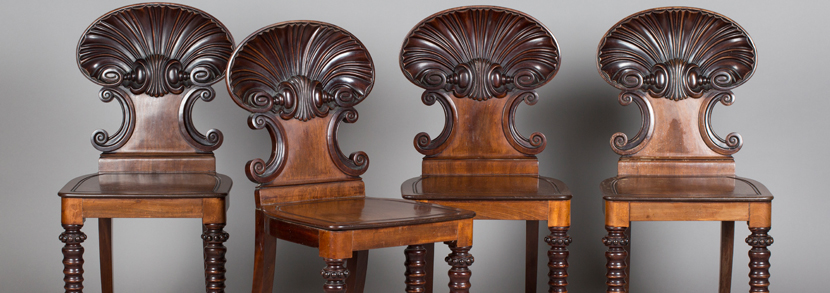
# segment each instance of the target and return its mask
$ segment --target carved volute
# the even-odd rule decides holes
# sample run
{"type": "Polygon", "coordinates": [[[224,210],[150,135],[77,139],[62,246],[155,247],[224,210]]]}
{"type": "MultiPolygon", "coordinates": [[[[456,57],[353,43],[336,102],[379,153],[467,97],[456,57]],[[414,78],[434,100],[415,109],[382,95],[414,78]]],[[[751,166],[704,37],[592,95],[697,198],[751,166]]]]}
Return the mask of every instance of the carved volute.
{"type": "Polygon", "coordinates": [[[464,174],[470,172],[489,173],[538,174],[538,163],[535,156],[545,148],[546,140],[542,133],[532,133],[528,139],[516,130],[514,120],[516,109],[522,101],[531,106],[539,100],[535,89],[549,82],[559,70],[560,56],[557,42],[549,30],[537,20],[519,11],[494,6],[470,6],[451,9],[434,14],[417,24],[404,40],[400,57],[400,66],[405,76],[414,84],[425,89],[421,99],[426,105],[440,104],[446,114],[444,130],[433,140],[427,133],[419,133],[414,140],[415,148],[425,156],[422,174],[464,174]],[[493,168],[504,163],[506,168],[493,168]]]}
{"type": "Polygon", "coordinates": [[[359,176],[365,172],[369,164],[367,155],[362,152],[355,152],[348,156],[344,155],[338,146],[337,137],[338,128],[342,122],[353,123],[357,121],[359,113],[352,107],[364,100],[371,90],[374,79],[374,68],[370,55],[362,43],[353,35],[341,28],[327,23],[308,21],[292,21],[270,25],[254,33],[244,40],[234,52],[228,65],[227,87],[236,105],[252,113],[248,122],[252,129],[267,129],[272,139],[272,150],[269,160],[255,159],[246,164],[246,174],[250,180],[260,184],[260,190],[266,187],[292,185],[357,181],[362,192],[362,183],[359,176]]]}
{"type": "Polygon", "coordinates": [[[683,7],[669,7],[642,11],[625,18],[610,29],[599,43],[597,64],[600,75],[610,84],[621,90],[619,101],[621,105],[637,104],[642,116],[642,127],[631,140],[624,133],[615,133],[611,139],[611,148],[622,156],[619,165],[619,175],[639,174],[646,175],[693,175],[734,174],[734,161],[731,156],[742,147],[742,137],[736,133],[729,133],[724,139],[713,132],[710,119],[713,107],[719,102],[729,107],[736,99],[731,91],[751,78],[757,62],[755,48],[750,37],[738,24],[722,15],[702,9],[683,7]]]}
{"type": "Polygon", "coordinates": [[[186,171],[212,171],[216,169],[212,152],[222,144],[222,132],[212,128],[202,135],[192,123],[192,107],[197,100],[211,101],[215,94],[211,85],[220,80],[233,48],[234,40],[224,25],[207,13],[188,6],[163,3],[146,3],[122,7],[103,16],[91,24],[83,34],[77,46],[77,63],[82,73],[93,82],[102,86],[99,96],[103,102],[119,101],[123,115],[121,127],[113,135],[102,129],[94,132],[90,140],[94,147],[103,152],[99,164],[99,171],[177,172],[186,171]]]}

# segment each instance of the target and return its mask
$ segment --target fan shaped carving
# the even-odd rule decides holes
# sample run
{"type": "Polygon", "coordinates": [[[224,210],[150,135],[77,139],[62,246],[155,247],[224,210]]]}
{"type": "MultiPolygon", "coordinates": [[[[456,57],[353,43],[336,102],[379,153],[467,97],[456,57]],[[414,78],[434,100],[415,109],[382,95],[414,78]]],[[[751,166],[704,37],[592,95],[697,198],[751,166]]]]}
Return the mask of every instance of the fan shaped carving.
{"type": "Polygon", "coordinates": [[[227,81],[234,100],[240,106],[254,113],[272,111],[287,120],[292,118],[307,121],[316,117],[324,117],[335,107],[351,107],[361,102],[369,93],[373,85],[374,69],[370,55],[361,42],[347,31],[333,25],[318,22],[304,21],[282,23],[267,27],[253,34],[240,44],[240,48],[236,51],[228,68],[229,74],[227,81]]]}
{"type": "Polygon", "coordinates": [[[621,21],[610,29],[599,45],[598,54],[598,68],[604,79],[614,86],[624,91],[642,90],[647,92],[653,97],[681,100],[689,97],[700,98],[708,90],[726,91],[741,85],[750,78],[756,65],[756,57],[755,48],[749,35],[736,23],[722,15],[701,9],[680,7],[649,10],[635,14],[621,21]]]}
{"type": "Polygon", "coordinates": [[[504,8],[489,6],[474,6],[440,12],[425,19],[411,31],[403,43],[400,60],[400,65],[406,77],[415,84],[429,90],[444,89],[453,93],[457,98],[466,97],[481,101],[494,97],[503,98],[513,89],[530,90],[540,87],[553,78],[559,68],[560,56],[558,45],[554,37],[546,27],[533,18],[521,12],[504,8]]]}
{"type": "Polygon", "coordinates": [[[77,49],[79,69],[92,81],[103,86],[124,86],[134,94],[145,94],[155,97],[159,97],[169,93],[180,94],[188,87],[194,84],[203,86],[213,84],[222,78],[225,66],[233,50],[234,41],[226,28],[212,16],[195,8],[179,5],[160,3],[148,3],[128,6],[113,11],[96,20],[85,32],[80,39],[77,49]]]}

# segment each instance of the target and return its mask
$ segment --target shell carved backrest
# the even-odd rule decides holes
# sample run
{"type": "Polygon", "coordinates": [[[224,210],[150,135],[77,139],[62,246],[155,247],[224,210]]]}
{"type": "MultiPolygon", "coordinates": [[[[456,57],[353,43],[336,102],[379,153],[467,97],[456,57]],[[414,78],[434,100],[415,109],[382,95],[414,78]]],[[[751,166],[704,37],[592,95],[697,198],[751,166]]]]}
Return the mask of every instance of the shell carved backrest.
{"type": "MultiPolygon", "coordinates": [[[[400,66],[405,76],[414,84],[425,89],[421,100],[428,105],[439,103],[443,108],[446,116],[444,130],[433,140],[427,133],[419,133],[414,140],[415,148],[425,156],[423,173],[441,172],[440,164],[456,170],[450,173],[466,173],[472,169],[464,167],[457,169],[456,165],[482,164],[489,165],[508,159],[526,160],[530,165],[529,173],[538,173],[538,164],[535,157],[546,145],[545,135],[535,132],[527,139],[515,129],[514,119],[517,106],[523,101],[531,106],[539,100],[535,89],[549,82],[559,70],[560,56],[558,44],[549,30],[537,20],[519,11],[494,6],[472,6],[446,10],[428,17],[414,27],[403,42],[400,58],[400,66]]],[[[494,168],[483,168],[490,171],[494,168]]]]}
{"type": "Polygon", "coordinates": [[[620,161],[620,173],[643,173],[628,167],[636,160],[641,166],[647,161],[663,165],[649,172],[666,173],[734,173],[734,162],[731,156],[742,147],[742,137],[736,133],[730,133],[723,139],[712,130],[710,119],[713,107],[719,102],[727,106],[732,104],[735,98],[731,90],[746,82],[753,74],[757,62],[755,48],[750,37],[737,23],[717,13],[696,8],[670,7],[646,10],[627,17],[611,28],[599,44],[597,61],[599,72],[608,83],[621,90],[619,101],[622,105],[637,104],[642,116],[642,127],[631,140],[623,133],[615,133],[611,139],[612,150],[623,156],[620,161]],[[685,163],[693,160],[707,161],[705,165],[685,163]],[[699,170],[682,170],[687,167],[699,170]]]}
{"type": "Polygon", "coordinates": [[[272,150],[269,160],[255,159],[246,164],[246,173],[249,179],[264,186],[276,186],[360,180],[359,176],[365,172],[369,164],[367,154],[358,151],[346,157],[340,149],[336,138],[340,122],[355,123],[359,115],[353,107],[365,99],[371,90],[374,79],[374,67],[368,51],[356,37],[343,29],[330,24],[311,21],[295,21],[274,24],[255,32],[240,44],[229,62],[227,81],[228,89],[236,104],[250,112],[249,125],[252,129],[267,129],[272,139],[272,150]]]}
{"type": "Polygon", "coordinates": [[[191,7],[162,3],[147,3],[123,7],[110,12],[92,23],[82,36],[77,47],[77,62],[82,73],[93,82],[102,86],[98,97],[105,102],[118,101],[121,105],[123,116],[121,127],[113,135],[102,129],[94,132],[91,139],[93,146],[103,152],[99,164],[99,171],[154,171],[162,169],[173,171],[213,171],[215,167],[212,152],[222,144],[222,133],[212,128],[203,135],[194,126],[192,120],[192,107],[197,100],[211,101],[215,94],[211,85],[222,79],[224,70],[233,48],[234,40],[224,25],[207,13],[191,7]]]}

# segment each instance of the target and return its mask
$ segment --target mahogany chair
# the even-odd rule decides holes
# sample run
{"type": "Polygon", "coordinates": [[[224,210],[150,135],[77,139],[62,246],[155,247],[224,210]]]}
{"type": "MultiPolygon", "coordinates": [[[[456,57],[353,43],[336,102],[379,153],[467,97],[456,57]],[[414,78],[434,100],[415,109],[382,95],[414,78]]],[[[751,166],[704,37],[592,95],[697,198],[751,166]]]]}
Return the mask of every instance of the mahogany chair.
{"type": "Polygon", "coordinates": [[[233,183],[229,177],[215,172],[215,161],[213,153],[222,143],[222,133],[213,128],[204,135],[197,131],[192,122],[192,108],[197,100],[211,101],[215,94],[211,85],[221,79],[234,43],[229,31],[217,20],[208,14],[195,8],[175,4],[148,3],[122,7],[106,14],[94,22],[83,34],[78,45],[78,65],[82,73],[93,82],[102,86],[99,96],[103,102],[119,101],[123,115],[121,127],[112,136],[106,130],[96,130],[91,137],[92,146],[101,151],[98,172],[73,179],[60,190],[62,223],[65,230],[61,235],[66,292],[83,292],[83,248],[81,244],[87,237],[81,230],[86,218],[98,218],[100,242],[101,274],[103,292],[113,292],[111,234],[112,218],[202,218],[207,292],[224,292],[226,242],[228,235],[223,229],[226,223],[227,195],[233,183]]]}
{"type": "MultiPolygon", "coordinates": [[[[471,6],[446,10],[428,17],[415,26],[405,39],[401,50],[400,65],[405,76],[414,84],[425,89],[421,99],[427,105],[439,104],[444,108],[445,124],[443,131],[433,140],[427,133],[419,133],[414,140],[416,150],[425,155],[422,164],[422,175],[405,181],[401,187],[403,198],[476,211],[476,219],[499,220],[527,220],[525,292],[536,292],[536,274],[540,220],[546,220],[551,234],[544,239],[549,244],[550,292],[567,292],[568,247],[572,240],[567,234],[570,224],[570,190],[561,181],[539,175],[536,155],[544,150],[547,141],[542,133],[532,133],[529,139],[518,133],[514,124],[516,110],[521,102],[534,106],[538,99],[535,89],[549,82],[559,69],[560,53],[555,38],[543,24],[525,13],[505,8],[489,6],[471,6]]],[[[428,259],[432,260],[433,246],[428,246],[428,259]]]]}
{"type": "Polygon", "coordinates": [[[367,169],[369,161],[365,152],[356,152],[346,157],[340,150],[337,139],[339,124],[357,122],[358,114],[353,107],[364,100],[371,90],[374,80],[374,67],[368,51],[357,38],[342,28],[326,23],[311,21],[294,21],[274,24],[253,33],[240,44],[229,61],[226,81],[233,100],[241,107],[251,113],[248,122],[252,129],[268,129],[272,142],[272,152],[268,161],[257,159],[247,162],[246,169],[247,178],[259,184],[256,190],[256,236],[253,292],[272,292],[277,238],[317,248],[327,264],[322,271],[325,292],[362,292],[369,249],[406,245],[406,292],[423,292],[425,274],[423,243],[446,242],[453,251],[448,257],[451,292],[468,292],[470,274],[473,212],[429,204],[390,199],[366,197],[361,176],[367,169]]]}
{"type": "Polygon", "coordinates": [[[734,221],[747,221],[752,234],[745,240],[750,246],[750,292],[768,292],[770,246],[774,240],[767,234],[771,226],[771,202],[773,197],[763,185],[756,181],[735,176],[735,164],[732,155],[742,148],[742,137],[734,132],[723,138],[714,133],[710,123],[712,110],[718,102],[728,106],[736,100],[731,90],[746,82],[751,77],[756,65],[755,46],[746,31],[732,20],[713,12],[695,8],[670,7],[647,10],[633,14],[613,26],[600,42],[597,55],[599,73],[610,84],[621,90],[619,101],[621,105],[637,104],[642,116],[642,127],[632,140],[622,133],[613,134],[610,142],[612,149],[621,156],[618,163],[618,176],[602,181],[601,188],[604,195],[607,236],[602,240],[609,248],[607,254],[607,292],[628,292],[628,253],[629,237],[626,232],[632,221],[722,221],[720,277],[719,293],[730,292],[734,228],[734,221]]]}

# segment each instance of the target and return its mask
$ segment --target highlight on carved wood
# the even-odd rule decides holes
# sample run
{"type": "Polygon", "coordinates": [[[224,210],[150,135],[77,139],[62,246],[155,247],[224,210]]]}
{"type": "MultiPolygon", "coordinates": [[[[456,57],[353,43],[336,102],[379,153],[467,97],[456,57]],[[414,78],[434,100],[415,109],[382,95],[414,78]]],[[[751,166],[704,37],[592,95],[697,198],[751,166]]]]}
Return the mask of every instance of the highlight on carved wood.
{"type": "Polygon", "coordinates": [[[355,152],[347,157],[340,150],[336,139],[340,122],[353,123],[358,119],[357,111],[351,107],[364,100],[371,90],[374,82],[374,67],[371,57],[363,44],[353,35],[341,28],[330,24],[312,21],[281,22],[264,28],[254,33],[242,42],[233,54],[228,66],[227,85],[235,104],[253,113],[249,118],[249,126],[253,129],[267,128],[274,144],[268,162],[261,159],[253,159],[246,166],[249,179],[261,183],[273,181],[277,177],[284,166],[288,149],[283,128],[280,121],[294,119],[305,122],[317,118],[327,117],[332,110],[337,111],[328,126],[327,137],[329,152],[333,163],[344,173],[351,176],[358,176],[365,172],[369,164],[368,156],[362,152],[355,152]]]}
{"type": "Polygon", "coordinates": [[[730,92],[722,92],[710,98],[708,102],[704,103],[701,107],[699,116],[701,120],[699,126],[701,135],[704,141],[711,149],[720,154],[729,155],[733,154],[740,150],[743,144],[743,140],[739,133],[733,132],[728,134],[725,139],[720,137],[712,130],[711,121],[711,116],[714,106],[719,102],[726,106],[729,106],[733,104],[735,100],[734,94],[730,92]]]}
{"type": "Polygon", "coordinates": [[[106,130],[102,129],[94,131],[91,137],[91,142],[93,146],[100,151],[107,152],[115,150],[123,146],[130,139],[135,127],[135,119],[136,115],[134,106],[131,97],[117,88],[111,87],[103,87],[99,93],[99,97],[103,102],[108,103],[114,100],[118,101],[122,110],[122,120],[121,125],[118,130],[114,135],[110,135],[106,130]]]}
{"type": "Polygon", "coordinates": [[[183,137],[189,144],[195,148],[205,152],[213,151],[221,146],[223,139],[223,135],[218,129],[210,129],[204,135],[199,132],[193,124],[192,117],[192,109],[196,101],[200,99],[206,102],[212,101],[215,96],[215,92],[212,87],[196,87],[187,93],[184,98],[180,107],[179,114],[179,128],[183,137]]]}
{"type": "Polygon", "coordinates": [[[621,155],[628,155],[636,153],[646,146],[652,135],[654,130],[655,117],[651,104],[641,91],[626,91],[621,93],[618,98],[620,104],[624,106],[630,105],[632,102],[637,105],[641,116],[641,127],[637,134],[630,140],[625,133],[619,132],[612,135],[611,142],[612,150],[621,155]]]}
{"type": "Polygon", "coordinates": [[[440,153],[446,147],[445,143],[452,138],[453,126],[457,124],[456,106],[450,97],[467,98],[477,101],[486,101],[492,98],[504,98],[514,91],[513,98],[504,109],[504,132],[509,142],[517,151],[530,155],[541,153],[547,141],[541,133],[533,133],[528,139],[515,130],[513,119],[519,100],[533,106],[537,97],[533,90],[550,81],[559,69],[560,55],[558,45],[554,37],[546,27],[531,16],[515,10],[492,6],[471,6],[445,10],[426,18],[413,28],[404,41],[400,56],[400,66],[405,76],[413,83],[425,89],[422,100],[427,106],[439,101],[445,113],[445,127],[433,141],[427,133],[416,134],[414,143],[417,151],[429,156],[440,153]]]}

